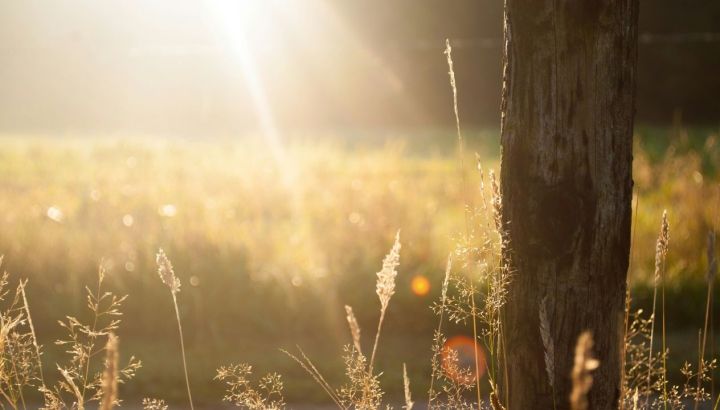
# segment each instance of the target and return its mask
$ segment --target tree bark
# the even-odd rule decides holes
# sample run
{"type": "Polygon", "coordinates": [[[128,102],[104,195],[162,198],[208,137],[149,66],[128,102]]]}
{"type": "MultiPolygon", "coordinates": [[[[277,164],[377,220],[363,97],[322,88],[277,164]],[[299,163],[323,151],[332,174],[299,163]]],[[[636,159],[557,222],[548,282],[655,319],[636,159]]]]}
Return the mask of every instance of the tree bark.
{"type": "Polygon", "coordinates": [[[503,250],[513,272],[505,314],[509,386],[509,409],[569,409],[570,377],[577,338],[585,330],[591,330],[595,341],[595,354],[602,364],[594,373],[594,383],[589,395],[590,409],[617,409],[620,387],[624,302],[630,243],[632,183],[632,144],[637,46],[638,0],[505,0],[505,37],[501,140],[502,146],[502,171],[503,217],[508,243],[503,250]],[[551,363],[554,386],[550,385],[544,358],[545,350],[541,336],[539,306],[544,298],[554,358],[551,363]]]}

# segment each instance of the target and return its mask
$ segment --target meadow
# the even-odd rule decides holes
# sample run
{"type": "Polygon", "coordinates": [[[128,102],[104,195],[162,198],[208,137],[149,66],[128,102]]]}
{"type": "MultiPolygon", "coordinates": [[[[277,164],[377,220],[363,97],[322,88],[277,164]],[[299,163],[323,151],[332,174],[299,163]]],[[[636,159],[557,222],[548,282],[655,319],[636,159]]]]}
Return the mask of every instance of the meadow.
{"type": "MultiPolygon", "coordinates": [[[[365,343],[370,343],[378,313],[375,276],[399,229],[402,239],[402,255],[394,298],[386,317],[376,364],[384,370],[380,382],[391,401],[402,402],[404,362],[417,397],[426,397],[430,378],[433,334],[437,321],[429,306],[440,297],[446,261],[462,235],[464,202],[482,203],[481,176],[470,153],[476,152],[485,174],[499,167],[497,129],[469,132],[465,171],[460,169],[452,131],[414,133],[348,133],[342,136],[294,136],[279,148],[257,138],[204,140],[129,138],[63,138],[6,136],[0,139],[0,253],[11,282],[27,277],[26,291],[48,379],[58,378],[54,363],[63,361],[64,347],[53,344],[65,331],[56,323],[67,315],[85,317],[85,286],[95,287],[99,265],[106,271],[104,285],[116,295],[129,295],[122,308],[122,326],[117,330],[123,362],[132,354],[144,362],[135,379],[119,388],[126,403],[139,403],[142,397],[161,397],[172,403],[185,403],[185,389],[172,301],[157,275],[156,252],[163,248],[183,286],[178,298],[184,328],[189,374],[196,404],[219,403],[224,386],[214,379],[217,367],[234,362],[249,362],[259,372],[276,371],[284,376],[287,403],[327,403],[325,392],[290,358],[278,350],[301,346],[329,379],[337,380],[343,373],[342,346],[352,341],[348,332],[344,305],[352,305],[365,343]]],[[[630,278],[634,308],[651,306],[656,240],[663,210],[667,209],[671,236],[666,268],[670,357],[668,367],[678,370],[684,360],[696,360],[697,334],[705,314],[707,232],[720,229],[720,137],[716,129],[638,128],[634,158],[635,214],[630,278]]],[[[466,328],[450,326],[446,333],[468,334],[466,328]]],[[[485,195],[492,194],[485,180],[485,195]]]]}

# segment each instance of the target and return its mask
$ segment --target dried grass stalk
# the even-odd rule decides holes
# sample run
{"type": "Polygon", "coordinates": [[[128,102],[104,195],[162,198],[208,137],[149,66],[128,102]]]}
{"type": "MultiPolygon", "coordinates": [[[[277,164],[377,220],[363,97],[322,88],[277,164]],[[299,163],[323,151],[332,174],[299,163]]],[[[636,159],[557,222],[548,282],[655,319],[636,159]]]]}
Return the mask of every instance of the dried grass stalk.
{"type": "Polygon", "coordinates": [[[345,305],[346,316],[353,340],[353,344],[358,353],[362,354],[361,346],[360,341],[360,335],[361,331],[351,306],[345,305]]]}
{"type": "MultiPolygon", "coordinates": [[[[703,383],[702,376],[704,373],[704,358],[706,350],[707,338],[708,335],[714,284],[717,267],[717,262],[715,258],[715,232],[711,230],[708,234],[707,241],[707,248],[706,248],[708,268],[706,274],[707,289],[706,304],[704,323],[702,334],[702,343],[699,352],[698,362],[697,387],[698,393],[701,389],[703,383]]],[[[696,394],[695,404],[694,408],[697,409],[699,405],[699,401],[696,394]]],[[[710,375],[711,379],[713,375],[711,371],[710,375]]]]}
{"type": "MultiPolygon", "coordinates": [[[[653,352],[652,348],[653,344],[656,312],[658,288],[660,280],[665,257],[667,253],[669,240],[669,225],[667,219],[667,211],[664,209],[662,217],[661,227],[656,244],[655,265],[653,287],[653,299],[652,312],[650,318],[650,336],[648,344],[648,353],[647,364],[648,372],[647,376],[648,394],[650,390],[653,364],[653,352]]],[[[666,354],[663,346],[662,355],[666,354]]],[[[649,395],[645,400],[649,400],[649,395]]]]}
{"type": "Polygon", "coordinates": [[[435,381],[438,376],[438,374],[441,370],[439,356],[441,352],[443,343],[442,330],[443,323],[447,299],[447,293],[449,285],[452,268],[452,254],[448,255],[444,278],[442,286],[440,304],[436,312],[439,317],[438,326],[434,334],[432,347],[433,355],[431,361],[431,373],[430,384],[428,392],[428,410],[432,410],[433,401],[436,395],[435,386],[435,381]]]}
{"type": "Polygon", "coordinates": [[[143,410],[167,410],[168,408],[164,400],[147,398],[144,398],[142,403],[143,407],[143,410]]]}
{"type": "Polygon", "coordinates": [[[410,384],[405,363],[403,363],[403,379],[405,403],[404,409],[409,410],[413,409],[414,402],[412,401],[410,388],[410,384]]]}
{"type": "Polygon", "coordinates": [[[379,298],[381,306],[380,318],[378,324],[375,340],[368,368],[371,375],[372,372],[380,335],[387,307],[391,298],[395,292],[395,283],[399,261],[401,245],[399,237],[400,230],[396,234],[394,243],[390,251],[384,258],[382,268],[377,274],[376,292],[379,298]]]}
{"type": "Polygon", "coordinates": [[[100,408],[102,410],[112,410],[118,398],[118,359],[119,355],[118,348],[118,338],[113,332],[108,335],[108,340],[105,348],[106,352],[105,368],[102,380],[102,388],[103,396],[100,408]]]}
{"type": "Polygon", "coordinates": [[[576,345],[574,364],[572,372],[572,391],[570,397],[571,410],[586,410],[588,407],[587,394],[592,386],[593,380],[591,372],[599,366],[599,361],[592,356],[593,339],[590,332],[587,331],[581,334],[576,345]]]}
{"type": "Polygon", "coordinates": [[[397,270],[396,269],[399,264],[399,253],[401,246],[399,239],[400,232],[398,231],[392,248],[388,254],[384,257],[382,268],[377,274],[376,292],[379,298],[381,305],[381,310],[384,311],[387,307],[391,298],[395,292],[395,281],[397,274],[397,270]]]}
{"type": "Polygon", "coordinates": [[[182,357],[183,369],[184,369],[187,392],[191,410],[194,410],[194,408],[190,386],[184,342],[183,332],[181,322],[177,300],[177,293],[179,293],[181,285],[180,281],[175,274],[172,264],[162,249],[159,249],[156,257],[156,261],[158,268],[158,273],[163,283],[167,285],[171,292],[177,320],[182,357]]]}
{"type": "Polygon", "coordinates": [[[74,380],[70,373],[66,370],[58,366],[58,369],[63,377],[64,381],[66,382],[69,389],[75,397],[76,401],[75,405],[78,410],[84,410],[84,399],[83,395],[74,380]]]}
{"type": "Polygon", "coordinates": [[[41,388],[45,388],[45,381],[43,372],[43,368],[41,358],[41,349],[37,341],[37,339],[34,326],[30,312],[29,306],[25,290],[27,283],[27,278],[24,282],[20,281],[19,287],[23,301],[23,305],[26,316],[28,320],[28,324],[30,329],[33,346],[35,350],[38,369],[40,377],[41,384],[41,388]]]}
{"type": "Polygon", "coordinates": [[[716,233],[713,231],[709,231],[707,239],[707,247],[706,251],[707,255],[708,267],[706,275],[706,281],[709,283],[713,282],[715,277],[717,273],[717,265],[718,265],[715,253],[716,241],[716,233]]]}
{"type": "Polygon", "coordinates": [[[279,349],[284,353],[300,365],[302,369],[306,371],[314,380],[328,395],[335,404],[342,409],[346,407],[342,405],[341,400],[338,396],[336,391],[330,385],[298,345],[297,348],[301,355],[302,359],[284,349],[279,349]]]}
{"type": "Polygon", "coordinates": [[[497,392],[498,390],[496,385],[490,379],[491,388],[491,392],[489,397],[490,405],[492,409],[493,410],[505,410],[505,408],[502,404],[500,400],[497,392]]]}
{"type": "Polygon", "coordinates": [[[179,293],[181,287],[181,283],[175,274],[172,264],[166,255],[163,249],[159,249],[156,257],[156,261],[158,268],[158,273],[163,283],[167,285],[173,294],[179,293]]]}

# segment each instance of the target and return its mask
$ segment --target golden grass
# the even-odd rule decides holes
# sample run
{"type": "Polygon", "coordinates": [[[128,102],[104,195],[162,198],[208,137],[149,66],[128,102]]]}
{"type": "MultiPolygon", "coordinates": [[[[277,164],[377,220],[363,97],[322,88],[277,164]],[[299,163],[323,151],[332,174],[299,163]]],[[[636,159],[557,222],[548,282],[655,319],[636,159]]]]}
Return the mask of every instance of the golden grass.
{"type": "Polygon", "coordinates": [[[177,299],[177,295],[180,291],[181,284],[175,273],[172,265],[162,249],[157,252],[156,260],[158,267],[158,273],[163,283],[168,286],[172,296],[178,328],[181,351],[182,360],[188,398],[191,410],[194,409],[190,385],[185,349],[185,345],[180,315],[177,299]]]}
{"type": "MultiPolygon", "coordinates": [[[[429,408],[475,408],[486,399],[496,409],[508,407],[505,371],[502,312],[507,284],[511,277],[498,250],[505,239],[500,225],[501,199],[497,181],[491,171],[487,188],[481,171],[467,176],[479,190],[464,191],[455,180],[451,160],[427,158],[404,164],[392,150],[366,154],[379,162],[357,157],[346,166],[309,162],[301,169],[308,175],[322,173],[327,186],[310,177],[300,189],[305,200],[300,212],[280,200],[286,193],[271,185],[255,191],[244,218],[249,221],[263,212],[262,230],[279,223],[277,237],[285,236],[286,241],[274,244],[248,237],[243,244],[248,255],[257,250],[260,255],[251,269],[260,277],[269,264],[275,271],[295,263],[309,281],[317,271],[317,250],[343,258],[355,247],[357,231],[334,234],[320,242],[311,225],[343,214],[349,226],[387,238],[392,221],[402,221],[404,238],[453,237],[449,232],[464,226],[447,266],[436,308],[439,318],[432,345],[429,408]],[[477,369],[463,367],[455,353],[444,348],[446,319],[460,324],[472,322],[475,338],[488,352],[487,372],[490,389],[483,398],[478,386],[477,369]],[[296,245],[302,251],[273,260],[273,252],[287,246],[287,233],[304,226],[296,245]],[[426,221],[446,223],[440,230],[428,232],[426,221]],[[436,196],[432,206],[418,210],[417,204],[436,196]],[[313,185],[329,189],[325,193],[310,190],[313,185]],[[320,205],[323,200],[335,201],[331,207],[320,205]],[[383,192],[398,190],[389,199],[383,192]],[[359,186],[363,195],[351,193],[359,186]],[[349,173],[337,176],[337,169],[349,173]],[[405,181],[394,185],[387,180],[405,181]],[[313,237],[313,245],[303,242],[313,237]],[[450,259],[457,261],[454,271],[450,259]],[[371,171],[362,167],[371,163],[371,171]]],[[[672,196],[679,187],[671,178],[663,183],[640,181],[637,188],[644,204],[637,220],[633,282],[641,283],[651,277],[656,289],[653,300],[661,299],[662,351],[654,353],[655,306],[648,320],[639,315],[628,315],[622,405],[631,408],[681,408],[684,399],[699,403],[711,399],[707,391],[716,362],[704,358],[711,331],[710,319],[713,278],[714,243],[684,254],[693,223],[673,224],[673,252],[669,252],[669,224],[691,211],[682,206],[664,214],[654,254],[654,275],[643,275],[649,264],[641,260],[649,242],[642,239],[649,229],[643,225],[664,197],[659,192],[671,185],[672,196]],[[703,250],[707,255],[707,296],[704,306],[704,325],[699,334],[698,365],[681,368],[686,383],[677,386],[668,384],[665,289],[683,278],[681,274],[703,264],[692,257],[703,250]]],[[[46,408],[87,407],[93,402],[110,409],[117,401],[117,385],[132,377],[140,364],[133,360],[122,369],[117,362],[117,341],[112,337],[119,325],[120,306],[126,300],[104,290],[105,264],[98,273],[97,289],[88,290],[89,323],[71,317],[61,323],[68,336],[57,342],[68,349],[68,361],[58,366],[57,382],[46,384],[42,369],[42,347],[38,342],[26,292],[27,282],[22,280],[14,293],[1,291],[9,306],[3,311],[0,335],[0,396],[10,408],[28,407],[26,392],[42,393],[46,408]],[[104,364],[92,359],[105,356],[104,364]]],[[[347,383],[336,389],[320,371],[325,358],[316,366],[303,351],[291,356],[311,375],[339,408],[377,408],[388,401],[378,366],[376,357],[389,303],[397,289],[400,243],[398,234],[377,275],[376,291],[380,304],[377,330],[369,359],[362,353],[359,321],[349,306],[345,312],[351,333],[345,355],[347,383]]],[[[196,210],[210,179],[202,175],[189,176],[192,193],[173,192],[183,199],[170,202],[153,197],[148,188],[143,195],[128,197],[148,209],[144,212],[124,211],[118,197],[116,214],[93,216],[108,225],[108,236],[127,240],[125,230],[146,222],[152,237],[154,222],[174,233],[167,240],[179,255],[185,249],[194,258],[192,245],[203,224],[213,233],[201,236],[219,246],[237,232],[225,219],[214,221],[218,213],[239,209],[217,200],[195,220],[182,209],[196,210]],[[180,222],[191,226],[177,229],[180,222]]],[[[17,235],[0,239],[0,245],[11,247],[13,257],[28,258],[32,279],[38,279],[34,269],[49,265],[59,251],[47,252],[45,233],[56,242],[70,231],[79,233],[69,243],[81,249],[99,249],[107,245],[85,242],[82,235],[93,231],[80,222],[100,209],[91,195],[82,209],[53,202],[53,213],[43,207],[34,217],[32,207],[12,207],[12,217],[0,220],[1,224],[17,235]],[[32,258],[23,249],[33,241],[32,258]]],[[[232,365],[219,368],[217,378],[227,386],[226,402],[251,408],[284,408],[283,384],[278,374],[271,373],[254,383],[249,365],[232,365]]],[[[187,361],[177,296],[181,282],[163,251],[157,255],[158,274],[172,294],[178,327],[188,400],[193,407],[187,361]]],[[[675,153],[658,164],[635,164],[657,169],[691,170],[692,183],[682,188],[689,197],[718,195],[705,176],[699,184],[692,152],[683,163],[675,153]]],[[[591,385],[590,343],[586,337],[579,342],[574,379],[579,389],[570,402],[579,409],[591,385]]],[[[445,238],[430,250],[409,246],[403,247],[403,261],[442,259],[454,240],[445,238]]],[[[549,379],[553,382],[553,342],[542,302],[538,308],[549,379]]],[[[706,201],[689,205],[701,227],[714,228],[706,201]]],[[[247,179],[247,190],[273,180],[277,175],[233,175],[247,179]]],[[[413,407],[405,365],[401,387],[406,408],[413,407]]],[[[54,190],[69,195],[70,180],[55,180],[54,190]]],[[[147,409],[164,409],[164,401],[147,399],[144,404],[147,409]]],[[[371,243],[359,251],[375,257],[380,245],[371,243]]],[[[125,259],[111,257],[117,267],[118,260],[135,261],[135,270],[145,265],[125,254],[125,259]]],[[[83,256],[70,255],[58,261],[79,263],[83,256]]],[[[46,189],[39,189],[34,200],[43,203],[46,189]]],[[[224,175],[212,164],[207,164],[213,177],[224,175]]],[[[0,207],[10,210],[10,201],[0,198],[0,207]]],[[[112,188],[104,187],[101,195],[114,196],[112,188]]],[[[33,178],[20,180],[20,186],[29,187],[33,178]]],[[[28,197],[14,193],[19,203],[28,197]]],[[[166,190],[175,185],[164,179],[166,190]]],[[[122,177],[112,183],[123,187],[122,177]]],[[[134,243],[136,251],[145,242],[134,243]]],[[[5,193],[14,194],[4,184],[5,193]]]]}
{"type": "Polygon", "coordinates": [[[100,404],[100,410],[111,410],[116,404],[118,400],[118,383],[119,371],[118,367],[119,363],[118,338],[113,332],[108,334],[108,340],[105,349],[106,354],[105,363],[105,367],[102,380],[102,400],[100,404]]]}

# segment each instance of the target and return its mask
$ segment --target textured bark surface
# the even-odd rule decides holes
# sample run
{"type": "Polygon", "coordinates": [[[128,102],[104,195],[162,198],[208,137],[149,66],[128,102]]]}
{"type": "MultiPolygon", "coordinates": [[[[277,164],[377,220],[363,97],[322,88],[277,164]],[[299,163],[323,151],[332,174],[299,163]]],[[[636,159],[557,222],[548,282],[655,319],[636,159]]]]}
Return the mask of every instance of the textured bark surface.
{"type": "Polygon", "coordinates": [[[553,409],[553,394],[557,409],[569,409],[570,379],[576,340],[583,330],[591,330],[595,340],[595,353],[602,364],[594,373],[594,385],[589,395],[590,409],[616,409],[619,392],[624,297],[630,244],[632,180],[632,140],[637,39],[638,0],[505,0],[505,59],[502,116],[502,185],[505,225],[510,243],[506,251],[514,271],[505,312],[509,379],[509,406],[510,410],[553,409]],[[539,322],[539,306],[544,297],[554,350],[554,389],[550,385],[546,371],[539,322]]]}

